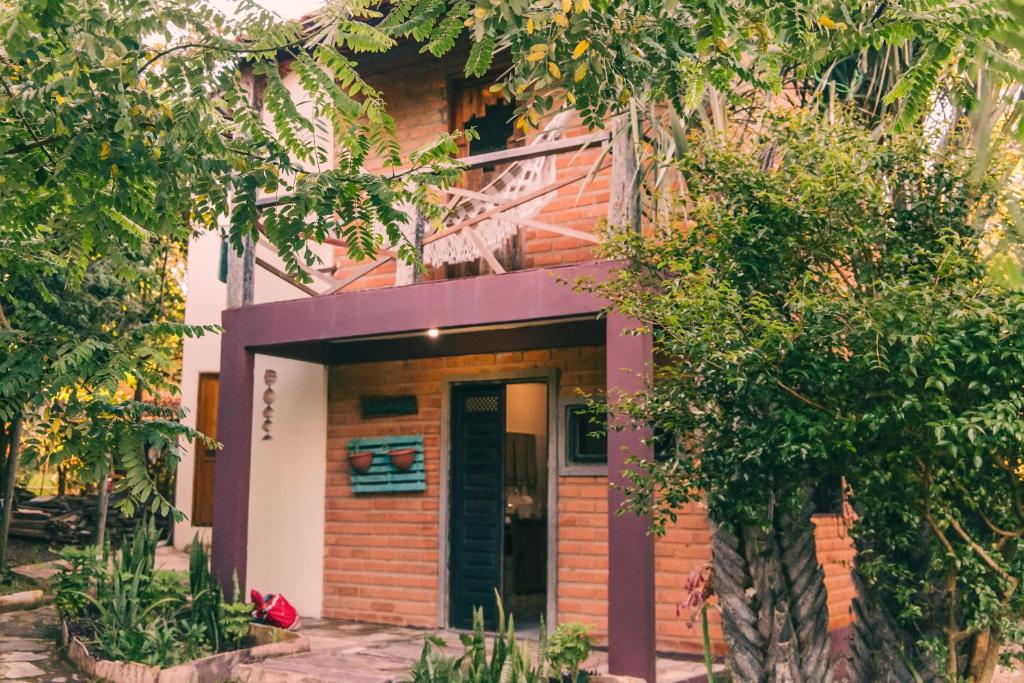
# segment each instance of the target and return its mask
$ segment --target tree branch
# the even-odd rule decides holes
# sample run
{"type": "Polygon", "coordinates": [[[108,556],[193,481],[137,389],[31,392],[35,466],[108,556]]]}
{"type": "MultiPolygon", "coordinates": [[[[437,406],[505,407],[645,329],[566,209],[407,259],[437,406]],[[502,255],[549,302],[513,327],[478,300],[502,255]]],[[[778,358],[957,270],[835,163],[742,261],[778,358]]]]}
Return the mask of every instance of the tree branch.
{"type": "Polygon", "coordinates": [[[139,70],[140,74],[161,58],[169,54],[182,50],[196,48],[216,50],[234,54],[253,54],[282,51],[298,46],[302,44],[302,39],[299,39],[285,45],[263,48],[232,48],[225,45],[218,45],[214,43],[183,43],[165,49],[158,52],[141,66],[139,70]]]}
{"type": "Polygon", "coordinates": [[[804,395],[791,387],[790,387],[777,378],[775,382],[778,387],[791,396],[804,403],[812,407],[833,416],[835,411],[830,410],[825,406],[804,395]]]}
{"type": "Polygon", "coordinates": [[[1009,588],[1004,592],[1004,598],[1007,599],[1014,593],[1018,584],[1018,579],[1012,576],[1001,567],[990,554],[973,539],[969,536],[956,519],[946,514],[946,518],[950,525],[968,545],[982,560],[985,564],[1002,578],[1009,584],[1009,588]]]}
{"type": "Polygon", "coordinates": [[[45,138],[33,140],[32,142],[13,145],[3,154],[6,156],[13,156],[39,148],[49,144],[57,140],[59,136],[50,136],[45,138]]]}

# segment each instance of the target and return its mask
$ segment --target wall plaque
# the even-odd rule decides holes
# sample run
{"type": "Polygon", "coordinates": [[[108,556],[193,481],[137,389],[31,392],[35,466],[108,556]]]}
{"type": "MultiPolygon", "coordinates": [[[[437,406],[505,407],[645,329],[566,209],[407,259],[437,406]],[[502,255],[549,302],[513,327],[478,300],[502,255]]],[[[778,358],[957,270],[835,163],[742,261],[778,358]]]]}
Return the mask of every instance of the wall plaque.
{"type": "Polygon", "coordinates": [[[417,399],[415,395],[399,395],[395,396],[361,396],[362,418],[368,418],[410,415],[414,415],[418,413],[417,399]]]}

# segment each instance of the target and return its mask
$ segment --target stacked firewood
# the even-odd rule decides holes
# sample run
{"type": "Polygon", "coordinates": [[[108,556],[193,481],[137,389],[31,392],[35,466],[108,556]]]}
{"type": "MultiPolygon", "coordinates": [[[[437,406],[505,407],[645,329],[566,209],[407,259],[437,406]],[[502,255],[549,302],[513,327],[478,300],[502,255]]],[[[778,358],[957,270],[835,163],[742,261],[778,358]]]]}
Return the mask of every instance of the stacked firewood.
{"type": "MultiPolygon", "coordinates": [[[[95,532],[98,514],[98,506],[95,496],[48,496],[26,497],[21,493],[11,521],[10,535],[14,537],[38,539],[61,545],[89,543],[95,532]]],[[[110,496],[107,518],[107,537],[117,541],[131,531],[134,524],[115,507],[116,496],[110,496]]]]}

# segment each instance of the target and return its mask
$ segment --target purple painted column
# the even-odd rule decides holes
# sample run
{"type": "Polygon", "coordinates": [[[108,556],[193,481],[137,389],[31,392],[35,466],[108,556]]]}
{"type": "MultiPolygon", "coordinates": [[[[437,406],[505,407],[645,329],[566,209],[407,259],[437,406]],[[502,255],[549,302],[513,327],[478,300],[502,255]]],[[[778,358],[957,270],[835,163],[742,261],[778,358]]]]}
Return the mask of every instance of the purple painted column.
{"type": "Polygon", "coordinates": [[[217,436],[224,448],[216,454],[214,482],[213,519],[211,561],[212,571],[227,596],[233,590],[233,577],[237,574],[240,588],[244,591],[246,584],[249,494],[253,416],[254,354],[244,347],[238,334],[233,334],[231,326],[226,324],[221,343],[221,355],[217,436]]]}
{"type": "MultiPolygon", "coordinates": [[[[615,514],[625,497],[622,491],[610,485],[608,497],[609,508],[608,537],[609,568],[608,589],[609,653],[609,672],[613,674],[635,676],[652,683],[656,681],[655,620],[654,540],[647,533],[649,520],[632,514],[615,514]]],[[[637,327],[637,323],[617,313],[611,313],[607,319],[606,342],[606,368],[609,399],[613,401],[619,393],[641,390],[652,366],[652,346],[650,337],[625,335],[622,331],[637,327]]],[[[617,432],[610,429],[608,433],[608,479],[610,484],[624,484],[625,458],[631,455],[653,458],[653,447],[642,442],[649,434],[648,430],[626,429],[617,432]]],[[[610,421],[620,423],[623,418],[612,416],[610,421]]]]}

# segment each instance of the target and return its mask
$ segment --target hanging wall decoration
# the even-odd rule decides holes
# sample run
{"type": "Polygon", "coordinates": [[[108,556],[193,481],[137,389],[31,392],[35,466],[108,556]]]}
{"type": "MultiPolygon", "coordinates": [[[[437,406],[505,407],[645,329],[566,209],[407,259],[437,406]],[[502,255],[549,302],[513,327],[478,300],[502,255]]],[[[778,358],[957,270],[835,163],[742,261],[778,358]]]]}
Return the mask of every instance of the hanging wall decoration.
{"type": "Polygon", "coordinates": [[[263,399],[265,406],[262,412],[264,418],[262,429],[265,434],[262,440],[272,440],[271,430],[272,426],[273,404],[276,398],[276,395],[272,387],[277,382],[277,374],[275,370],[271,369],[267,369],[264,374],[264,381],[266,388],[263,394],[263,399]]]}

